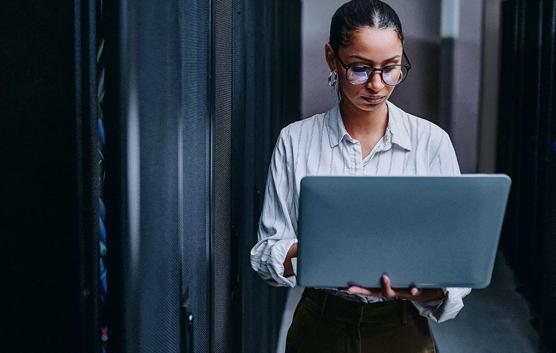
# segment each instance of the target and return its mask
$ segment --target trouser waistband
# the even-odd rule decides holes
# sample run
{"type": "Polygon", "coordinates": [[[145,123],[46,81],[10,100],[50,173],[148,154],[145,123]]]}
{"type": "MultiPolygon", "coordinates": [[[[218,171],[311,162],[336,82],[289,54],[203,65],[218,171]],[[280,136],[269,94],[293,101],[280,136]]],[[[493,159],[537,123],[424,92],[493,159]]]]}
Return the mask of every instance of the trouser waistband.
{"type": "Polygon", "coordinates": [[[384,324],[393,323],[400,323],[404,324],[411,320],[420,316],[416,308],[412,305],[410,301],[398,299],[394,300],[374,303],[367,303],[348,300],[328,293],[326,291],[312,288],[306,288],[303,293],[302,300],[309,301],[320,313],[324,317],[355,324],[368,323],[380,323],[384,324]]]}

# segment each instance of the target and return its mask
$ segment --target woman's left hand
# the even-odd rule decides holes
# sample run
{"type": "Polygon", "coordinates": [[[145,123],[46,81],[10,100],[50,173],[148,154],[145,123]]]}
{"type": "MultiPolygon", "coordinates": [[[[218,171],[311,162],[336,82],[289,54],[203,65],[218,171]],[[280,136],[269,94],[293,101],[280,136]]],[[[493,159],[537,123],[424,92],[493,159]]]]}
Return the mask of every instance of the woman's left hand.
{"type": "Polygon", "coordinates": [[[357,286],[351,286],[345,291],[348,293],[369,296],[378,296],[392,298],[407,299],[417,301],[424,301],[439,300],[444,297],[444,291],[440,288],[435,288],[421,289],[413,287],[400,289],[395,289],[391,287],[391,279],[386,275],[381,276],[381,288],[365,288],[357,286]]]}

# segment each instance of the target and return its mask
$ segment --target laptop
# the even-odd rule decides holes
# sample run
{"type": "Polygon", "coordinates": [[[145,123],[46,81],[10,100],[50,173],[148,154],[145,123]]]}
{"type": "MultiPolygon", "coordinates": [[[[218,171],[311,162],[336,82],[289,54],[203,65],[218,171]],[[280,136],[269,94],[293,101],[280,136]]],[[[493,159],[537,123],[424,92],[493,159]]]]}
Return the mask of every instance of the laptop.
{"type": "Polygon", "coordinates": [[[385,273],[391,278],[393,288],[406,288],[412,285],[423,288],[465,287],[484,288],[490,283],[511,183],[511,179],[505,174],[465,174],[458,176],[310,176],[302,178],[299,205],[297,279],[299,285],[306,287],[329,288],[344,288],[354,284],[365,287],[380,287],[380,276],[385,273]]]}

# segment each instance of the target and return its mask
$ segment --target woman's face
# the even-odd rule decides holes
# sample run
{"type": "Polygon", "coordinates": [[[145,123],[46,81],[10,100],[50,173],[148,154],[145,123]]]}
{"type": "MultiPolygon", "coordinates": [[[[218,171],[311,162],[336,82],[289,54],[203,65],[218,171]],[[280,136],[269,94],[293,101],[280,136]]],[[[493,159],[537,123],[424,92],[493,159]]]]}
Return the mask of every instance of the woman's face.
{"type": "MultiPolygon", "coordinates": [[[[350,44],[339,49],[338,55],[343,63],[347,65],[354,64],[371,66],[375,68],[382,68],[389,65],[401,65],[403,50],[403,46],[397,32],[391,28],[381,29],[366,27],[362,27],[351,33],[350,44]]],[[[346,80],[346,70],[337,58],[330,45],[326,44],[325,50],[327,61],[331,71],[338,69],[338,78],[342,96],[342,103],[357,111],[372,112],[382,108],[394,90],[394,86],[386,85],[381,78],[379,72],[374,72],[366,84],[354,85],[346,80]]]]}

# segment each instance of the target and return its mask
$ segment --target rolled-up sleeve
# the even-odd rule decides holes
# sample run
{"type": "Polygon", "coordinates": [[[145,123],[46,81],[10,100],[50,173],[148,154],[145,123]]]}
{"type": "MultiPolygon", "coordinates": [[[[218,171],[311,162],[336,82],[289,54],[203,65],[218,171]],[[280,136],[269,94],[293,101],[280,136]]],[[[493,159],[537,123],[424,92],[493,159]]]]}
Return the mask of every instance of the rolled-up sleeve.
{"type": "Polygon", "coordinates": [[[460,310],[464,307],[463,298],[469,294],[471,290],[470,288],[445,288],[444,291],[445,296],[444,299],[424,302],[413,301],[413,304],[417,309],[421,315],[439,323],[456,317],[460,310]]]}
{"type": "Polygon", "coordinates": [[[296,276],[284,277],[284,268],[283,264],[289,249],[297,240],[296,232],[297,228],[294,209],[294,190],[290,162],[287,157],[285,140],[287,133],[284,128],[280,134],[273,152],[267,178],[263,207],[258,227],[258,241],[250,252],[250,256],[252,268],[269,284],[275,286],[285,286],[294,287],[296,283],[296,276]]]}
{"type": "MultiPolygon", "coordinates": [[[[413,301],[413,305],[417,308],[420,314],[436,322],[442,322],[456,317],[460,310],[464,307],[463,298],[471,292],[471,288],[443,288],[444,294],[444,299],[424,302],[413,301]]],[[[442,176],[459,175],[461,174],[455,151],[448,134],[442,130],[440,141],[438,145],[435,149],[430,164],[429,175],[438,175],[442,176]]]]}

